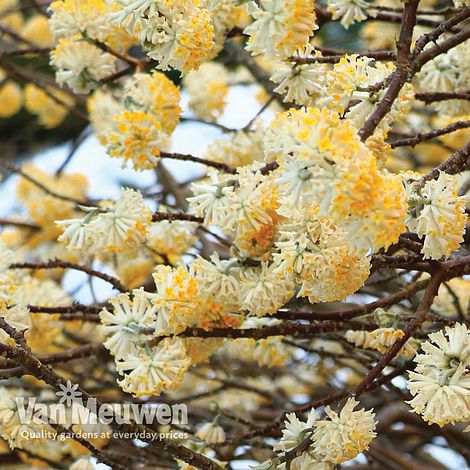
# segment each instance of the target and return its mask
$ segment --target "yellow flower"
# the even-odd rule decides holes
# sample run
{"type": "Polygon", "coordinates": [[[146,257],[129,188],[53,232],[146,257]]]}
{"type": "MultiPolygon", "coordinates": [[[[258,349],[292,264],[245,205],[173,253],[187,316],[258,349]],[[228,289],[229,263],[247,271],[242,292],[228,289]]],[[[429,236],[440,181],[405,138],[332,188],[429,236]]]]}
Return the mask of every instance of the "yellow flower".
{"type": "Polygon", "coordinates": [[[34,15],[26,22],[23,28],[21,33],[22,37],[35,44],[39,46],[45,48],[53,46],[53,38],[49,26],[48,20],[45,16],[41,15],[34,15]]]}
{"type": "Polygon", "coordinates": [[[159,160],[160,151],[168,146],[169,139],[158,119],[152,114],[141,111],[136,111],[132,112],[126,110],[114,115],[113,120],[113,126],[112,130],[106,131],[101,135],[104,142],[109,156],[115,158],[123,158],[123,168],[128,163],[132,164],[134,169],[139,171],[151,169],[157,165],[159,160]]]}
{"type": "Polygon", "coordinates": [[[8,118],[14,115],[19,112],[22,106],[23,99],[21,87],[16,83],[6,79],[5,75],[0,69],[0,118],[8,118]]]}
{"type": "MultiPolygon", "coordinates": [[[[67,108],[60,104],[50,96],[45,91],[30,83],[26,85],[24,90],[25,108],[30,112],[37,115],[40,123],[47,128],[53,128],[58,126],[62,123],[68,112],[67,108]]],[[[73,99],[66,93],[55,90],[49,90],[47,91],[65,104],[71,106],[73,105],[73,99]]]]}

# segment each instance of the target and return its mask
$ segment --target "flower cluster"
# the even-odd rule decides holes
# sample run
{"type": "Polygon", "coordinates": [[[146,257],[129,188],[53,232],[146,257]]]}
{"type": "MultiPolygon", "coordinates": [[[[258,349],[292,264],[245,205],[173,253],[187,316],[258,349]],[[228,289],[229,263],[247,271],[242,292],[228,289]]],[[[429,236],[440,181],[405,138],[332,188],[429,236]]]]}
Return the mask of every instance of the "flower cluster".
{"type": "MultiPolygon", "coordinates": [[[[327,93],[330,99],[329,105],[349,119],[358,129],[362,126],[367,118],[372,114],[383,99],[388,89],[385,85],[386,79],[394,70],[394,65],[375,62],[371,59],[353,54],[344,56],[327,75],[327,93]]],[[[400,91],[390,110],[378,125],[377,129],[389,130],[392,123],[398,120],[408,112],[414,95],[413,86],[407,83],[400,91]]]]}
{"type": "Polygon", "coordinates": [[[424,238],[422,252],[425,258],[438,259],[450,256],[459,246],[463,239],[467,218],[465,211],[465,199],[458,196],[458,183],[455,177],[441,172],[437,180],[433,180],[426,182],[423,188],[416,188],[414,181],[418,178],[413,174],[404,174],[403,177],[409,193],[410,213],[406,221],[407,227],[421,238],[424,238]]]}
{"type": "Polygon", "coordinates": [[[201,2],[196,0],[184,1],[154,1],[116,0],[119,7],[116,11],[109,14],[109,18],[112,23],[122,26],[132,35],[136,35],[150,57],[158,62],[158,67],[163,70],[167,70],[171,67],[184,72],[197,68],[204,60],[208,58],[214,45],[214,28],[210,12],[201,6],[201,2]]]}
{"type": "Polygon", "coordinates": [[[254,54],[264,53],[271,58],[278,57],[282,59],[290,57],[298,50],[306,46],[315,29],[317,29],[315,12],[312,3],[307,0],[260,0],[260,2],[249,2],[247,8],[254,21],[243,31],[250,36],[247,49],[254,54]]]}
{"type": "Polygon", "coordinates": [[[99,133],[99,138],[106,148],[108,155],[113,158],[119,158],[123,160],[123,168],[130,163],[134,169],[139,171],[151,169],[158,164],[161,151],[169,148],[170,136],[178,124],[181,110],[179,106],[180,96],[179,90],[166,76],[158,71],[151,74],[139,73],[128,79],[125,83],[120,93],[110,94],[104,97],[100,94],[93,96],[89,104],[91,111],[93,123],[99,133]]]}
{"type": "Polygon", "coordinates": [[[197,117],[204,120],[215,121],[223,113],[226,102],[226,96],[228,92],[228,77],[224,67],[216,63],[208,62],[201,65],[197,71],[192,71],[186,75],[183,81],[190,96],[189,102],[189,106],[194,112],[197,117]]]}
{"type": "Polygon", "coordinates": [[[67,244],[68,248],[72,250],[81,250],[88,249],[98,254],[103,249],[111,253],[121,252],[131,250],[144,241],[151,219],[151,212],[144,204],[140,193],[131,189],[124,189],[117,201],[110,203],[103,202],[102,207],[83,207],[88,214],[81,219],[72,219],[58,220],[56,224],[64,229],[58,240],[67,244]]]}
{"type": "Polygon", "coordinates": [[[470,376],[468,369],[470,362],[470,334],[465,324],[457,324],[453,327],[446,327],[444,332],[440,331],[429,335],[429,341],[425,341],[422,345],[423,354],[418,354],[414,360],[417,365],[415,371],[409,373],[408,388],[414,398],[409,402],[414,412],[422,415],[423,419],[431,424],[436,423],[440,426],[458,421],[470,422],[470,376]]]}
{"type": "Polygon", "coordinates": [[[350,398],[339,413],[332,410],[328,405],[325,409],[326,419],[320,419],[314,408],[309,412],[307,422],[300,421],[294,413],[287,415],[282,438],[275,446],[275,450],[279,451],[281,455],[294,450],[303,443],[304,439],[311,439],[311,444],[307,451],[292,461],[293,468],[309,468],[317,470],[324,470],[331,469],[336,465],[352,459],[366,449],[375,436],[375,428],[374,415],[371,411],[355,410],[359,403],[354,398],[350,398]]]}
{"type": "Polygon", "coordinates": [[[319,209],[318,215],[330,217],[340,227],[346,231],[353,246],[361,250],[386,248],[396,241],[403,230],[407,207],[404,192],[401,188],[400,180],[394,175],[380,169],[373,153],[358,138],[349,120],[341,120],[339,115],[326,109],[308,108],[304,110],[293,110],[279,115],[271,124],[265,136],[265,155],[268,161],[276,160],[280,167],[274,173],[274,183],[283,194],[282,207],[285,212],[299,204],[317,204],[319,209]]]}

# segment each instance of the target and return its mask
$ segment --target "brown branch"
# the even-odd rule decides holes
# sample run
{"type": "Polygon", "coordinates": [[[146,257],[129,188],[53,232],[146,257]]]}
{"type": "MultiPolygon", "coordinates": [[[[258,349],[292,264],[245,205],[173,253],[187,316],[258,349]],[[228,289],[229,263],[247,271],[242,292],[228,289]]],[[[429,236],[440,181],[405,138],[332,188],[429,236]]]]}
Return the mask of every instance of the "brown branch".
{"type": "Polygon", "coordinates": [[[454,132],[461,129],[470,128],[470,121],[457,121],[444,128],[436,129],[426,133],[418,133],[414,136],[396,140],[390,143],[391,147],[394,148],[405,146],[409,146],[413,147],[422,142],[430,140],[436,138],[440,136],[454,132]]]}
{"type": "Polygon", "coordinates": [[[458,99],[459,100],[470,100],[470,91],[466,91],[462,92],[445,92],[423,93],[416,93],[415,97],[417,100],[425,102],[427,104],[434,102],[450,100],[458,99]]]}
{"type": "Polygon", "coordinates": [[[336,311],[320,312],[294,312],[296,311],[281,312],[274,317],[292,320],[326,320],[337,321],[346,320],[371,313],[378,308],[385,308],[410,298],[416,293],[424,289],[429,284],[429,279],[412,283],[395,293],[373,302],[348,309],[336,311]]]}
{"type": "Polygon", "coordinates": [[[111,284],[116,289],[122,292],[127,292],[128,290],[120,281],[120,280],[112,276],[90,268],[87,266],[73,263],[57,259],[53,259],[43,263],[34,263],[30,262],[24,263],[15,263],[10,265],[8,269],[29,269],[34,270],[57,269],[70,269],[83,272],[91,276],[99,278],[111,284]]]}
{"type": "Polygon", "coordinates": [[[23,49],[18,49],[7,51],[1,51],[0,56],[5,57],[11,57],[22,56],[31,54],[38,55],[46,55],[50,53],[51,51],[51,48],[34,47],[29,47],[31,48],[23,49]]]}
{"type": "Polygon", "coordinates": [[[39,230],[41,227],[32,223],[17,221],[9,219],[0,219],[0,226],[13,226],[30,230],[39,230]]]}
{"type": "Polygon", "coordinates": [[[376,365],[353,390],[352,395],[357,397],[366,391],[378,376],[390,363],[400,351],[405,344],[414,334],[425,319],[442,282],[445,280],[445,270],[441,270],[434,274],[429,282],[423,297],[417,309],[414,317],[408,323],[404,331],[403,337],[397,340],[385,354],[381,358],[376,365]]]}
{"type": "Polygon", "coordinates": [[[427,49],[417,56],[413,62],[410,73],[412,76],[419,72],[425,64],[439,55],[444,53],[456,46],[464,42],[470,38],[470,27],[452,36],[441,43],[427,49]]]}
{"type": "Polygon", "coordinates": [[[460,23],[469,17],[470,17],[470,9],[465,9],[453,17],[437,26],[434,30],[424,34],[416,41],[412,54],[412,58],[415,58],[424,50],[425,46],[431,42],[435,42],[443,33],[452,29],[452,27],[460,23]]]}
{"type": "MultiPolygon", "coordinates": [[[[349,321],[333,321],[313,322],[309,324],[305,324],[297,322],[284,322],[280,324],[259,328],[236,329],[232,328],[217,328],[210,330],[206,330],[202,328],[190,328],[175,336],[182,337],[215,338],[237,339],[246,338],[261,339],[276,336],[310,337],[321,333],[339,331],[347,329],[354,329],[370,331],[377,328],[376,323],[351,320],[349,321]]],[[[165,337],[154,337],[148,344],[154,346],[161,342],[165,337]]]]}
{"type": "Polygon", "coordinates": [[[180,212],[179,213],[159,212],[155,212],[152,217],[152,221],[155,222],[166,220],[173,221],[177,220],[194,222],[202,224],[204,221],[204,219],[193,215],[180,212]]]}
{"type": "Polygon", "coordinates": [[[358,134],[363,142],[370,137],[384,116],[391,110],[392,106],[403,86],[408,79],[409,75],[410,59],[411,61],[410,49],[413,32],[417,20],[416,13],[418,5],[420,0],[411,0],[405,4],[402,19],[402,24],[397,44],[397,53],[396,70],[393,72],[389,88],[386,92],[384,97],[372,114],[364,123],[358,134]]]}
{"type": "Polygon", "coordinates": [[[439,177],[440,172],[451,174],[456,174],[470,169],[470,141],[464,147],[453,154],[445,161],[428,173],[415,183],[415,188],[422,188],[428,180],[430,181],[439,177]]]}
{"type": "Polygon", "coordinates": [[[202,164],[232,174],[236,174],[236,169],[233,168],[226,164],[221,162],[217,162],[187,154],[160,152],[160,158],[166,158],[176,160],[189,161],[202,164]]]}

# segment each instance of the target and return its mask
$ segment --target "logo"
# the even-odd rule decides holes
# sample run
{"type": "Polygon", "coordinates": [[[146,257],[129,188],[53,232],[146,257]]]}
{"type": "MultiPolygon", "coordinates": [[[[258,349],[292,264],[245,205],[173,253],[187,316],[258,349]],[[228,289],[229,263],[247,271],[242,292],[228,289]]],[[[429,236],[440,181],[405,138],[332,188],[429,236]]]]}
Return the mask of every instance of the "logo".
{"type": "Polygon", "coordinates": [[[81,399],[82,393],[78,390],[79,386],[78,384],[72,384],[71,381],[67,380],[66,385],[60,384],[59,386],[60,390],[56,394],[59,398],[59,403],[63,404],[64,402],[66,406],[70,407],[73,401],[77,401],[81,399]]]}
{"type": "Polygon", "coordinates": [[[56,392],[57,402],[53,403],[38,402],[37,397],[15,397],[17,413],[21,424],[58,424],[63,426],[97,424],[105,425],[118,424],[153,424],[168,425],[173,424],[188,425],[187,405],[183,404],[149,403],[97,403],[96,398],[88,398],[84,399],[83,394],[79,389],[78,385],[68,381],[60,386],[60,390],[56,392]]]}

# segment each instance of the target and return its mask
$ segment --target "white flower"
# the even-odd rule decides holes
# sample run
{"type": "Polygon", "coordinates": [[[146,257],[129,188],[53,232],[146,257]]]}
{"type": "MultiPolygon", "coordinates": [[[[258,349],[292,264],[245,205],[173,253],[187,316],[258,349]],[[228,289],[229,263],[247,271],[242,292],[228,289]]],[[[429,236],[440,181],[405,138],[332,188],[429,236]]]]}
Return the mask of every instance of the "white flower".
{"type": "Polygon", "coordinates": [[[49,9],[52,13],[49,22],[50,29],[56,39],[64,37],[71,37],[77,34],[81,34],[103,41],[106,35],[109,31],[109,26],[107,25],[106,16],[107,9],[104,1],[88,0],[64,0],[62,1],[56,1],[52,2],[49,9]]]}
{"type": "Polygon", "coordinates": [[[284,276],[275,271],[275,266],[266,262],[262,262],[260,267],[249,267],[240,272],[240,290],[239,292],[241,308],[256,316],[263,316],[274,313],[280,308],[287,303],[294,294],[294,283],[290,280],[286,280],[284,276]]]}
{"type": "Polygon", "coordinates": [[[198,277],[201,281],[203,289],[208,291],[218,299],[231,305],[237,305],[240,287],[239,273],[241,269],[238,260],[234,258],[226,260],[220,260],[218,253],[214,253],[210,258],[210,261],[200,257],[190,266],[194,269],[198,277]]]}
{"type": "Polygon", "coordinates": [[[214,422],[210,422],[212,423],[207,423],[203,424],[197,432],[195,436],[206,442],[211,443],[220,443],[225,441],[225,433],[222,427],[214,422]]]}
{"type": "Polygon", "coordinates": [[[415,413],[421,414],[424,420],[431,424],[436,423],[441,427],[448,423],[453,423],[457,421],[462,421],[467,422],[470,418],[470,375],[466,370],[466,365],[461,362],[457,368],[442,371],[436,368],[429,367],[425,368],[416,368],[423,373],[415,372],[410,372],[407,384],[409,391],[414,397],[409,403],[415,413]]]}
{"type": "Polygon", "coordinates": [[[158,265],[153,273],[156,289],[155,293],[147,294],[152,303],[157,307],[157,318],[155,326],[155,335],[158,336],[174,334],[178,334],[194,323],[195,319],[199,313],[196,308],[196,302],[199,291],[199,284],[192,274],[182,266],[175,268],[171,268],[170,266],[158,265]]]}
{"type": "Polygon", "coordinates": [[[159,62],[157,67],[163,70],[167,70],[171,67],[184,72],[197,68],[209,55],[214,44],[214,30],[209,11],[201,7],[199,2],[195,0],[188,0],[177,2],[159,2],[152,0],[116,0],[120,8],[115,12],[109,14],[109,18],[112,23],[122,26],[131,34],[137,36],[151,58],[159,62]]]}
{"type": "Polygon", "coordinates": [[[189,367],[191,362],[190,358],[187,356],[183,340],[178,338],[165,338],[157,346],[151,349],[142,349],[138,355],[129,354],[124,360],[116,362],[116,367],[119,373],[123,374],[124,378],[118,382],[124,391],[132,394],[137,397],[144,396],[153,396],[158,395],[163,391],[176,389],[182,384],[184,375],[189,367]]]}
{"type": "Polygon", "coordinates": [[[244,33],[250,36],[247,48],[253,55],[263,53],[271,58],[278,57],[283,59],[293,55],[296,50],[306,46],[313,33],[318,27],[315,22],[316,18],[313,5],[309,0],[261,0],[257,2],[250,2],[248,8],[255,21],[244,29],[244,33]]]}
{"type": "Polygon", "coordinates": [[[367,18],[367,9],[369,8],[370,4],[363,0],[328,0],[328,9],[333,15],[334,20],[341,18],[341,23],[347,30],[351,24],[363,21],[367,18]]]}
{"type": "MultiPolygon", "coordinates": [[[[31,328],[32,321],[31,319],[31,315],[28,309],[22,305],[15,305],[4,309],[0,308],[0,316],[4,318],[7,323],[18,331],[23,332],[31,328]]],[[[0,329],[0,342],[7,342],[10,338],[8,334],[3,330],[0,329]]]]}
{"type": "Polygon", "coordinates": [[[136,247],[144,241],[152,216],[150,209],[144,204],[142,195],[138,191],[131,189],[123,189],[118,200],[114,202],[108,210],[104,212],[100,212],[90,223],[92,227],[100,236],[98,243],[111,253],[128,251],[136,247]]]}
{"type": "Polygon", "coordinates": [[[93,208],[83,219],[73,219],[61,220],[54,222],[59,226],[65,228],[63,233],[58,238],[59,242],[67,243],[67,248],[71,250],[82,250],[89,247],[95,240],[96,242],[97,234],[95,228],[91,225],[89,223],[93,216],[97,214],[93,208]]]}
{"type": "Polygon", "coordinates": [[[155,115],[141,111],[132,111],[124,110],[113,115],[111,125],[107,128],[99,136],[106,147],[106,151],[110,157],[123,159],[122,167],[125,168],[129,162],[136,171],[148,170],[153,168],[158,164],[161,150],[166,150],[169,146],[169,137],[163,129],[162,125],[155,115]]]}
{"type": "Polygon", "coordinates": [[[427,182],[417,195],[411,186],[411,196],[417,214],[411,213],[406,222],[409,229],[421,237],[425,237],[422,252],[425,258],[438,259],[449,256],[458,248],[463,239],[467,218],[465,211],[465,197],[458,197],[458,179],[454,176],[440,171],[438,179],[427,182]]]}
{"type": "Polygon", "coordinates": [[[109,300],[114,309],[112,314],[107,309],[103,309],[100,313],[100,318],[102,325],[100,329],[107,338],[103,344],[117,359],[123,358],[129,354],[137,354],[139,350],[139,345],[154,335],[151,330],[155,327],[156,319],[156,312],[157,308],[147,299],[143,289],[135,289],[132,293],[132,301],[129,294],[121,294],[109,300]],[[151,331],[146,333],[146,329],[151,331]]]}
{"type": "Polygon", "coordinates": [[[232,185],[223,181],[218,172],[213,171],[208,173],[211,179],[211,184],[200,184],[192,183],[191,188],[194,195],[187,199],[196,216],[204,217],[204,223],[209,225],[214,224],[219,226],[223,224],[223,218],[225,214],[225,210],[230,204],[229,194],[234,191],[232,185]]]}
{"type": "Polygon", "coordinates": [[[440,426],[457,421],[467,421],[470,417],[470,374],[467,369],[470,364],[470,334],[465,324],[457,324],[453,327],[446,327],[445,334],[441,331],[429,335],[430,341],[423,342],[422,347],[424,354],[417,355],[414,360],[417,364],[416,371],[411,373],[407,385],[414,398],[409,402],[415,412],[421,414],[426,421],[439,424],[440,426]]]}
{"type": "Polygon", "coordinates": [[[251,164],[257,161],[261,162],[264,160],[263,143],[263,139],[264,131],[261,119],[257,119],[252,126],[250,130],[242,130],[229,133],[228,137],[214,140],[207,148],[205,158],[218,162],[225,163],[231,167],[235,168],[251,164]]]}
{"type": "Polygon", "coordinates": [[[216,121],[224,112],[228,90],[228,75],[225,67],[221,64],[214,62],[208,62],[201,65],[198,70],[192,71],[187,74],[183,80],[183,82],[189,94],[189,100],[188,105],[198,118],[210,121],[216,121]]]}
{"type": "Polygon", "coordinates": [[[325,409],[328,419],[318,420],[315,426],[315,431],[313,437],[313,449],[314,453],[322,456],[322,460],[334,464],[338,464],[356,457],[358,454],[367,449],[369,444],[376,435],[375,431],[374,413],[370,410],[366,411],[363,409],[354,411],[354,409],[359,403],[353,398],[349,398],[347,402],[339,413],[333,411],[328,405],[325,409]]]}
{"type": "Polygon", "coordinates": [[[305,422],[298,419],[295,413],[290,413],[286,415],[286,420],[284,421],[285,427],[282,432],[282,437],[278,443],[274,445],[274,450],[287,452],[293,449],[305,440],[313,431],[313,427],[318,417],[316,411],[312,408],[308,414],[307,419],[305,422]]]}
{"type": "Polygon", "coordinates": [[[359,289],[365,281],[369,273],[370,264],[366,256],[354,253],[344,231],[327,218],[318,216],[318,207],[313,205],[305,207],[303,211],[292,211],[290,223],[281,226],[279,240],[275,243],[279,251],[273,254],[275,265],[275,272],[286,275],[293,275],[300,286],[298,297],[307,296],[312,303],[323,301],[333,301],[340,300],[359,289]]]}
{"type": "MultiPolygon", "coordinates": [[[[273,71],[270,80],[279,85],[273,90],[284,96],[283,102],[294,102],[299,105],[310,106],[314,105],[317,98],[321,97],[324,93],[324,89],[325,77],[328,69],[326,65],[319,63],[304,64],[298,63],[294,60],[281,62],[276,60],[273,64],[273,71]]],[[[300,58],[307,57],[309,53],[295,55],[300,58]]]]}
{"type": "Polygon", "coordinates": [[[99,81],[109,76],[115,72],[115,59],[112,55],[102,51],[97,47],[85,41],[64,38],[60,40],[57,46],[51,53],[51,64],[57,69],[56,74],[56,81],[61,86],[65,84],[71,87],[74,92],[86,94],[95,89],[99,81]]]}
{"type": "Polygon", "coordinates": [[[428,365],[432,367],[436,367],[442,370],[454,367],[460,362],[465,364],[470,365],[470,333],[466,325],[457,323],[453,327],[445,326],[445,334],[441,331],[436,332],[429,335],[429,341],[422,343],[422,349],[426,354],[419,354],[414,361],[423,366],[428,365]]]}

